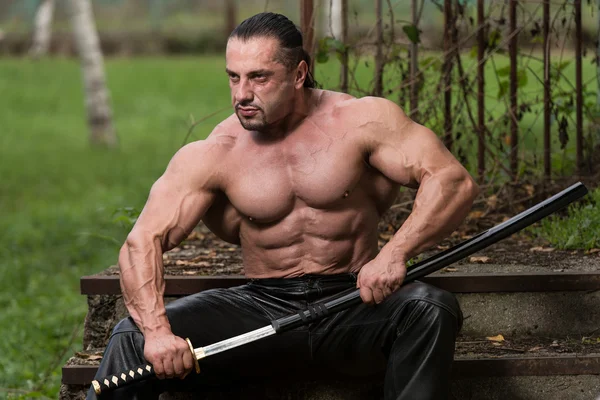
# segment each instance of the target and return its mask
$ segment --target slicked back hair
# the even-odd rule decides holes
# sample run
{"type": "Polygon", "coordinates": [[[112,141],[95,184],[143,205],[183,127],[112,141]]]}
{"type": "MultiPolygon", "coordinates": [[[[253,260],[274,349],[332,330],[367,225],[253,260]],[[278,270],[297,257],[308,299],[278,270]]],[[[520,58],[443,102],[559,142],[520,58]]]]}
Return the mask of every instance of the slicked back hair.
{"type": "Polygon", "coordinates": [[[301,32],[285,15],[269,12],[263,12],[255,15],[245,20],[233,30],[228,39],[238,38],[244,41],[257,37],[261,37],[276,38],[279,42],[280,46],[275,56],[275,60],[281,63],[290,70],[296,67],[303,59],[307,64],[309,69],[306,76],[303,86],[309,88],[316,88],[316,83],[310,69],[311,62],[309,54],[303,49],[303,37],[301,32]]]}

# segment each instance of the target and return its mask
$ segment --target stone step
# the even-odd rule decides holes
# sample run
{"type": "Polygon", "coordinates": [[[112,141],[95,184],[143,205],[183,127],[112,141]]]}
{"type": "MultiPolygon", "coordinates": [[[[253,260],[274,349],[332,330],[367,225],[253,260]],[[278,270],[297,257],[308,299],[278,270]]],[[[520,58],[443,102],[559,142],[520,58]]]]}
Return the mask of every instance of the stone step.
{"type": "MultiPolygon", "coordinates": [[[[499,334],[510,335],[564,336],[571,335],[578,337],[589,336],[600,329],[600,271],[537,272],[488,273],[466,272],[442,272],[430,275],[425,281],[455,293],[462,307],[465,319],[462,331],[463,335],[479,337],[499,334]]],[[[122,318],[128,315],[120,295],[119,278],[111,269],[102,274],[83,277],[81,281],[81,291],[88,296],[89,309],[84,332],[84,349],[105,347],[113,326],[122,318]]],[[[166,275],[166,302],[171,301],[181,296],[217,287],[229,287],[242,284],[247,280],[242,276],[166,275]]],[[[460,266],[465,269],[469,266],[460,266]]]]}
{"type": "MultiPolygon", "coordinates": [[[[600,397],[600,378],[596,375],[580,375],[576,376],[528,376],[477,378],[457,380],[452,382],[449,400],[596,400],[600,397]]],[[[257,384],[240,387],[227,387],[205,393],[200,398],[204,400],[259,400],[382,400],[382,383],[356,381],[339,381],[331,379],[326,382],[320,381],[289,382],[281,381],[267,385],[257,384]]],[[[84,400],[88,386],[62,384],[59,400],[84,400]]],[[[198,394],[182,393],[165,393],[160,396],[160,400],[198,400],[198,394]]]]}
{"type": "MultiPolygon", "coordinates": [[[[453,369],[452,395],[456,399],[593,399],[600,394],[600,350],[589,345],[575,349],[564,339],[549,340],[516,355],[505,350],[501,353],[499,347],[488,341],[475,353],[471,352],[473,340],[463,339],[458,342],[453,369]]],[[[247,399],[348,400],[356,400],[380,398],[382,377],[359,378],[330,374],[326,381],[313,376],[292,381],[277,378],[254,384],[230,385],[226,388],[218,388],[207,391],[204,398],[208,400],[229,399],[247,399]]],[[[63,386],[61,390],[61,400],[71,400],[82,398],[94,376],[101,353],[94,351],[77,353],[63,369],[63,386]]],[[[513,340],[510,347],[537,344],[535,337],[523,340],[513,340]]],[[[190,394],[179,393],[162,395],[166,399],[192,399],[190,394]]]]}

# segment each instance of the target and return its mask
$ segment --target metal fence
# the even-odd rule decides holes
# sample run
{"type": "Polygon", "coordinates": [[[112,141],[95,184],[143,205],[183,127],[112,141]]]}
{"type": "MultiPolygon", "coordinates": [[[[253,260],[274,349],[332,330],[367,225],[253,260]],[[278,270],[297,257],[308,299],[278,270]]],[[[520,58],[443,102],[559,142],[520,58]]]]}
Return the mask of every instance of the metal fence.
{"type": "MultiPolygon", "coordinates": [[[[422,19],[425,0],[411,0],[411,12],[399,17],[394,15],[396,2],[375,0],[373,7],[377,20],[368,35],[358,40],[349,39],[348,30],[352,23],[348,2],[341,0],[342,29],[308,46],[320,58],[325,53],[337,52],[341,65],[341,76],[338,87],[342,90],[391,98],[403,105],[408,114],[418,121],[437,130],[447,147],[457,155],[476,172],[482,182],[504,179],[516,180],[534,175],[550,178],[557,175],[590,173],[597,167],[598,159],[595,153],[600,137],[597,120],[598,108],[597,53],[594,44],[597,25],[590,27],[589,17],[587,41],[583,36],[582,1],[453,0],[429,1],[435,5],[441,20],[440,28],[429,34],[429,43],[424,38],[433,27],[422,19]],[[369,87],[358,87],[352,74],[357,72],[357,62],[374,55],[373,79],[369,87]],[[588,64],[584,80],[584,61],[588,64]],[[588,126],[584,133],[584,116],[588,126]],[[441,39],[439,51],[435,42],[441,39]]],[[[317,20],[309,11],[303,11],[303,28],[310,32],[310,20],[317,20]]],[[[587,14],[597,18],[597,5],[587,2],[587,14]]],[[[314,1],[303,1],[303,10],[313,9],[314,1]]]]}

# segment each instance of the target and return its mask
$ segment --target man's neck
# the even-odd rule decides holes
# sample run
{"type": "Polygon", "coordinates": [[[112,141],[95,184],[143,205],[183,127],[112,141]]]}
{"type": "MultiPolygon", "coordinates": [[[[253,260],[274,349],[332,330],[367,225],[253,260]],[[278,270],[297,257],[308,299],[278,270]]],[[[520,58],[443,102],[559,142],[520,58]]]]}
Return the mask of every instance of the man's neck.
{"type": "Polygon", "coordinates": [[[291,112],[268,128],[268,130],[260,133],[261,136],[276,139],[280,139],[285,137],[295,129],[310,113],[313,107],[313,93],[314,91],[308,88],[303,88],[295,98],[293,103],[291,106],[291,112]]]}

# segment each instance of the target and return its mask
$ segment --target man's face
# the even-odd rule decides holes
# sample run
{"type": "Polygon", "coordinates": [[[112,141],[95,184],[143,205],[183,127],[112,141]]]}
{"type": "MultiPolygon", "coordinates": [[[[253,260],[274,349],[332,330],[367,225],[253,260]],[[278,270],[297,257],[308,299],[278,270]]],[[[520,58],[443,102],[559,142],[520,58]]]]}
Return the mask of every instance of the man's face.
{"type": "Polygon", "coordinates": [[[293,104],[294,90],[294,73],[279,62],[275,61],[275,56],[280,44],[275,38],[257,37],[244,41],[234,37],[228,41],[226,52],[226,70],[228,74],[233,106],[242,126],[247,130],[263,131],[269,126],[288,115],[293,104]]]}

